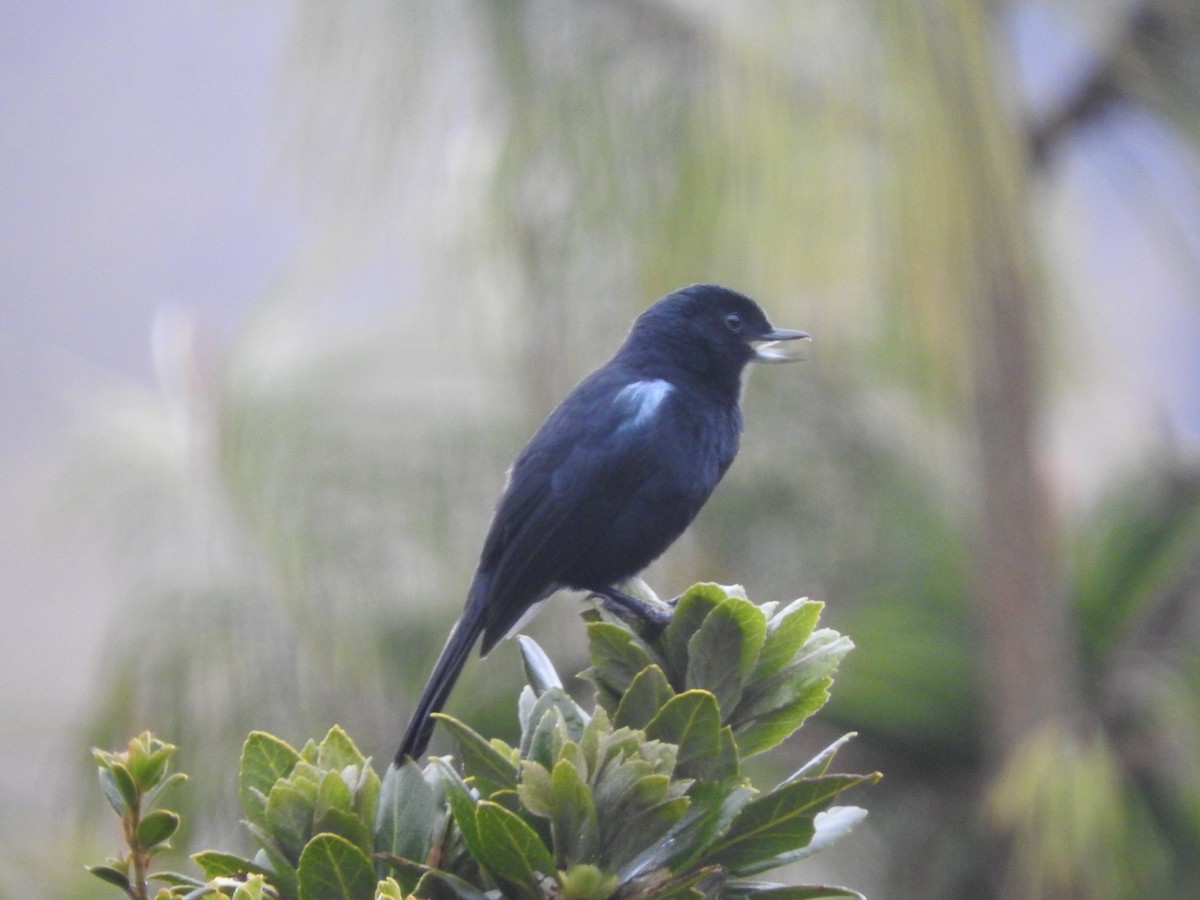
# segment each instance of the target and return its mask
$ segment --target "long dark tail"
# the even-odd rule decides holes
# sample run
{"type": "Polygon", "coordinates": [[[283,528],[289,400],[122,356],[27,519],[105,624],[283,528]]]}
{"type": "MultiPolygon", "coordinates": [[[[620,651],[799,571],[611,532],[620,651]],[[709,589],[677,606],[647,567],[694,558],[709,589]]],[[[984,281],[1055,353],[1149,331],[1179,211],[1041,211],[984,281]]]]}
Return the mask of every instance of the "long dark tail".
{"type": "Polygon", "coordinates": [[[418,759],[424,752],[431,738],[435,723],[431,716],[442,710],[483,627],[483,617],[468,610],[452,629],[425,686],[422,696],[408,725],[395,759],[395,766],[400,767],[407,758],[418,759]]]}

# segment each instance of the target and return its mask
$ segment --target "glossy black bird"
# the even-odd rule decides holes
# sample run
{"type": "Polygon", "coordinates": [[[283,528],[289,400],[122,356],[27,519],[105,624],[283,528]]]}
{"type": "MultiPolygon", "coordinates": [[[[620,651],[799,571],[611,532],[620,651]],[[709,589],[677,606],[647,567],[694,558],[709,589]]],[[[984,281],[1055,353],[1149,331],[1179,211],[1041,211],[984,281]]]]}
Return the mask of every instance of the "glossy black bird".
{"type": "Polygon", "coordinates": [[[656,613],[618,588],[650,564],[678,538],[703,505],[736,455],[742,423],[739,401],[743,368],[752,361],[786,361],[791,358],[772,343],[809,337],[804,332],[775,329],[752,299],[720,286],[699,284],[666,295],[641,314],[615,356],[579,384],[546,419],[514,463],[487,536],[463,612],[434,667],[396,757],[397,765],[424,752],[433,731],[432,714],[441,710],[475,642],[482,636],[481,652],[485,655],[545,599],[560,588],[583,590],[652,618],[656,613]]]}

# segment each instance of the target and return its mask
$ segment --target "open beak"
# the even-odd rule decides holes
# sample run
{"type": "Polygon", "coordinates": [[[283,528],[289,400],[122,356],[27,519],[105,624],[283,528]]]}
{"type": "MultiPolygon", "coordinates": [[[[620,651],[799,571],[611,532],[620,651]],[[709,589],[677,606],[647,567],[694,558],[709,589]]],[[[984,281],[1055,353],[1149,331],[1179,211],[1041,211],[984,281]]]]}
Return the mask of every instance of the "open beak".
{"type": "Polygon", "coordinates": [[[812,341],[811,337],[807,332],[783,329],[773,329],[752,342],[755,361],[775,363],[796,361],[802,358],[797,345],[786,346],[780,346],[783,342],[798,341],[812,341]]]}

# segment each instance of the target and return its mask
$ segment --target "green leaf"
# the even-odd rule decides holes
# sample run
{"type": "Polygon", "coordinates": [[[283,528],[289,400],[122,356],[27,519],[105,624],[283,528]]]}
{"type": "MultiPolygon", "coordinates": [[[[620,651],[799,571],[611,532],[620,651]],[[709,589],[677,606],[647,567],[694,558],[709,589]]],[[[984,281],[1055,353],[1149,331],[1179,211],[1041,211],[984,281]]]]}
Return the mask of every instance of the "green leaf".
{"type": "Polygon", "coordinates": [[[661,707],[676,695],[659,665],[650,665],[635,676],[618,705],[613,721],[616,726],[644,729],[659,711],[661,707]]]}
{"type": "MultiPolygon", "coordinates": [[[[351,786],[355,811],[360,819],[369,826],[375,821],[381,784],[380,779],[368,760],[359,766],[357,774],[357,781],[348,778],[351,786]]],[[[354,769],[346,769],[342,772],[344,779],[354,769]]]]}
{"type": "Polygon", "coordinates": [[[300,755],[287,743],[267,733],[255,731],[250,734],[243,746],[239,767],[239,797],[244,811],[248,820],[261,826],[266,826],[265,813],[266,799],[275,783],[289,774],[300,759],[300,755]]]}
{"type": "Polygon", "coordinates": [[[234,854],[211,850],[206,850],[194,854],[190,857],[201,870],[206,880],[237,877],[246,874],[257,874],[272,875],[271,870],[234,854]]]}
{"type": "Polygon", "coordinates": [[[742,694],[743,681],[753,672],[766,637],[766,619],[760,610],[748,601],[731,597],[712,610],[688,643],[688,657],[685,676],[685,687],[707,690],[714,694],[724,719],[731,715],[742,694]]]}
{"type": "Polygon", "coordinates": [[[301,855],[297,871],[299,880],[299,900],[373,900],[376,883],[376,879],[371,860],[355,845],[341,836],[330,834],[319,834],[306,845],[301,855]]]}
{"type": "MultiPolygon", "coordinates": [[[[128,770],[121,762],[114,760],[106,770],[101,770],[101,782],[103,788],[105,781],[104,772],[107,772],[110,779],[120,800],[124,805],[124,810],[134,809],[139,804],[140,794],[128,770]]],[[[122,809],[118,809],[119,813],[124,814],[122,809]]]]}
{"type": "MultiPolygon", "coordinates": [[[[98,768],[98,778],[101,789],[106,798],[116,813],[120,816],[124,816],[132,807],[131,802],[127,801],[120,782],[110,766],[98,768]]],[[[128,782],[128,787],[132,788],[132,782],[128,782]]]]}
{"type": "Polygon", "coordinates": [[[824,607],[823,603],[802,598],[791,603],[768,621],[767,635],[753,677],[754,682],[759,682],[773,675],[794,659],[813,631],[824,607]]]}
{"type": "Polygon", "coordinates": [[[534,815],[549,819],[553,813],[554,803],[553,784],[550,772],[540,763],[530,760],[524,760],[521,765],[521,780],[518,789],[519,798],[522,806],[534,815]]]}
{"type": "Polygon", "coordinates": [[[172,756],[176,749],[174,745],[164,744],[151,752],[144,754],[130,754],[129,771],[140,791],[144,793],[157,786],[165,775],[166,769],[172,756]]]}
{"type": "MultiPolygon", "coordinates": [[[[646,742],[640,732],[621,730],[611,734],[598,750],[596,765],[597,774],[593,782],[593,791],[599,819],[603,827],[621,828],[624,824],[622,817],[636,813],[629,798],[639,781],[649,775],[657,776],[665,787],[669,785],[669,774],[674,771],[677,748],[673,745],[655,741],[646,742]]],[[[638,790],[645,791],[646,785],[638,790]]]]}
{"type": "Polygon", "coordinates": [[[802,860],[827,848],[850,832],[867,814],[867,810],[854,806],[837,806],[818,813],[814,819],[814,835],[807,845],[777,855],[741,869],[738,874],[747,876],[802,860]]]}
{"type": "Polygon", "coordinates": [[[458,743],[464,774],[474,780],[474,785],[485,797],[497,791],[516,789],[518,772],[516,763],[478,733],[462,722],[448,715],[438,713],[434,716],[449,730],[458,743]]]}
{"type": "Polygon", "coordinates": [[[144,796],[143,801],[143,808],[148,808],[153,806],[165,792],[169,790],[176,785],[186,781],[187,777],[185,773],[177,772],[171,774],[161,781],[144,796]]]}
{"type": "Polygon", "coordinates": [[[561,712],[556,708],[551,707],[537,717],[533,728],[522,735],[522,756],[539,763],[548,769],[552,767],[557,754],[557,745],[566,739],[565,728],[561,712]]]}
{"type": "Polygon", "coordinates": [[[850,639],[827,628],[814,633],[805,644],[802,654],[794,661],[772,676],[760,682],[754,682],[747,685],[744,698],[731,721],[735,728],[755,717],[763,716],[790,705],[802,697],[811,693],[815,684],[823,679],[831,677],[843,658],[854,646],[850,639]]]}
{"type": "Polygon", "coordinates": [[[126,874],[111,866],[98,865],[87,867],[87,871],[106,882],[128,892],[131,888],[131,884],[126,874]]]}
{"type": "Polygon", "coordinates": [[[559,748],[558,756],[556,761],[566,761],[571,764],[585,781],[589,780],[591,769],[585,752],[581,742],[567,741],[559,748]]]}
{"type": "Polygon", "coordinates": [[[726,831],[736,815],[757,794],[750,786],[725,783],[706,783],[697,785],[689,794],[690,805],[684,814],[662,839],[649,845],[621,871],[620,878],[623,883],[669,864],[674,871],[684,871],[708,849],[713,842],[726,831]]]}
{"type": "Polygon", "coordinates": [[[829,698],[828,688],[832,683],[831,677],[825,677],[808,685],[807,692],[789,704],[770,713],[761,715],[735,730],[738,748],[742,757],[746,758],[776,746],[795,732],[807,718],[823,707],[829,698]]]}
{"type": "Polygon", "coordinates": [[[785,781],[792,781],[804,777],[811,777],[825,774],[830,763],[840,748],[858,735],[854,732],[849,732],[832,743],[806,763],[785,781]]]}
{"type": "Polygon", "coordinates": [[[666,703],[645,728],[647,737],[678,745],[678,751],[675,770],[677,777],[692,778],[705,778],[716,760],[721,759],[721,721],[716,699],[711,693],[701,690],[688,690],[674,697],[666,703]]]}
{"type": "Polygon", "coordinates": [[[387,853],[416,862],[425,862],[431,847],[435,809],[434,792],[416,764],[409,759],[400,767],[390,766],[383,779],[375,827],[375,851],[387,853]]]}
{"type": "Polygon", "coordinates": [[[629,816],[636,816],[641,809],[660,800],[667,795],[671,781],[667,773],[653,772],[649,763],[637,759],[624,761],[612,770],[608,771],[596,786],[595,797],[599,814],[606,825],[617,830],[626,828],[629,816]]]}
{"type": "Polygon", "coordinates": [[[272,881],[279,889],[281,896],[294,899],[298,891],[298,878],[295,866],[295,858],[290,858],[274,837],[265,828],[247,820],[246,827],[261,847],[254,857],[255,864],[270,869],[272,881]]]}
{"type": "Polygon", "coordinates": [[[721,603],[728,599],[725,590],[716,584],[705,583],[692,586],[682,595],[662,636],[661,645],[667,665],[666,673],[673,686],[678,690],[686,689],[685,680],[688,664],[688,647],[691,639],[711,612],[721,603]]]}
{"type": "Polygon", "coordinates": [[[175,872],[163,870],[151,873],[147,875],[147,882],[160,882],[175,887],[198,888],[204,887],[204,882],[194,877],[175,872]]]}
{"type": "Polygon", "coordinates": [[[589,654],[592,661],[593,673],[597,681],[620,695],[626,691],[638,673],[656,661],[648,647],[627,628],[607,621],[588,622],[587,630],[589,645],[589,654]]]}
{"type": "Polygon", "coordinates": [[[557,744],[564,740],[579,741],[589,720],[587,714],[561,689],[549,689],[537,699],[529,714],[527,727],[521,737],[520,756],[524,759],[536,759],[548,768],[552,767],[557,744]],[[557,740],[554,735],[561,722],[561,731],[557,740]]]}
{"type": "Polygon", "coordinates": [[[284,851],[288,859],[296,861],[311,836],[316,799],[316,786],[304,780],[290,781],[278,781],[271,789],[264,811],[264,827],[284,851]]]}
{"type": "Polygon", "coordinates": [[[323,810],[314,818],[311,830],[313,834],[326,833],[335,834],[348,840],[369,856],[374,851],[372,830],[368,825],[352,811],[336,808],[328,808],[323,810]]]}
{"type": "Polygon", "coordinates": [[[689,807],[689,799],[685,796],[672,796],[665,776],[653,775],[639,780],[625,797],[625,802],[616,805],[617,813],[604,829],[601,862],[609,868],[619,869],[627,865],[630,860],[639,855],[646,846],[663,838],[678,823],[689,807]]]}
{"type": "Polygon", "coordinates": [[[466,784],[449,763],[443,758],[435,758],[433,763],[441,777],[446,789],[446,798],[454,820],[472,857],[479,861],[484,851],[475,813],[476,802],[466,784]]]}
{"type": "Polygon", "coordinates": [[[528,685],[524,685],[521,690],[518,699],[518,721],[521,733],[527,731],[530,726],[530,717],[539,695],[528,685]]]}
{"type": "Polygon", "coordinates": [[[333,725],[318,746],[317,757],[314,763],[321,769],[340,770],[350,766],[360,767],[366,762],[366,757],[362,754],[348,735],[339,725],[333,725]]]}
{"type": "Polygon", "coordinates": [[[393,878],[389,877],[379,882],[376,889],[375,900],[405,900],[405,895],[399,883],[393,878]]]}
{"type": "Polygon", "coordinates": [[[556,764],[551,775],[552,805],[550,821],[555,857],[560,869],[575,863],[586,862],[595,856],[599,838],[596,806],[591,790],[575,766],[565,759],[560,759],[556,764]]]}
{"type": "Polygon", "coordinates": [[[608,713],[601,707],[597,707],[594,712],[579,741],[580,753],[583,759],[581,770],[586,769],[589,773],[589,781],[593,778],[600,764],[602,749],[611,737],[613,729],[608,713]]]}
{"type": "Polygon", "coordinates": [[[594,709],[593,713],[604,712],[610,716],[615,714],[623,694],[602,681],[594,667],[590,667],[578,676],[583,680],[590,682],[594,689],[594,709]]]}
{"type": "Polygon", "coordinates": [[[816,778],[790,782],[746,804],[734,819],[727,833],[701,860],[702,865],[720,864],[736,875],[748,871],[757,871],[754,865],[808,845],[815,833],[814,818],[838,793],[864,782],[877,780],[878,775],[827,775],[816,778]]]}
{"type": "Polygon", "coordinates": [[[351,790],[337,770],[326,772],[319,785],[314,805],[314,818],[318,817],[330,810],[336,810],[348,813],[353,813],[353,796],[351,790]]]}
{"type": "Polygon", "coordinates": [[[169,840],[179,827],[180,821],[179,815],[173,812],[159,809],[151,811],[143,816],[138,824],[137,833],[137,839],[140,846],[146,849],[153,848],[169,840]]]}
{"type": "Polygon", "coordinates": [[[740,753],[731,726],[725,725],[720,730],[720,748],[717,755],[706,768],[705,779],[715,781],[726,781],[737,778],[740,772],[740,753]]]}
{"type": "Polygon", "coordinates": [[[534,640],[524,635],[518,635],[517,639],[527,680],[538,695],[552,688],[562,689],[562,682],[548,656],[534,640]]]}
{"type": "Polygon", "coordinates": [[[483,846],[483,855],[477,859],[493,876],[533,900],[542,896],[540,885],[547,878],[552,879],[557,875],[554,859],[534,830],[516,814],[491,801],[482,801],[477,805],[476,815],[483,846]]]}

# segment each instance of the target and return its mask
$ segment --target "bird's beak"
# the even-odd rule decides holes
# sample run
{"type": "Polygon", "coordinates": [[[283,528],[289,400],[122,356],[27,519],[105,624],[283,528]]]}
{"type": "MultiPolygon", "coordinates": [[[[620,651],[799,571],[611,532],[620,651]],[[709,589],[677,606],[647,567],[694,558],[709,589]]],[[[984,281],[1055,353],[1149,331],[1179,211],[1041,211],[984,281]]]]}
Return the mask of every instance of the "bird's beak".
{"type": "Polygon", "coordinates": [[[796,345],[789,347],[777,346],[783,342],[798,341],[812,341],[811,337],[807,332],[783,329],[774,329],[752,342],[755,361],[776,363],[796,361],[802,358],[796,345]]]}

